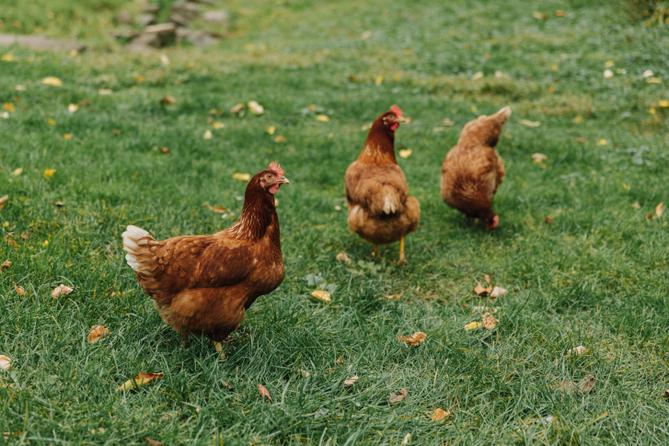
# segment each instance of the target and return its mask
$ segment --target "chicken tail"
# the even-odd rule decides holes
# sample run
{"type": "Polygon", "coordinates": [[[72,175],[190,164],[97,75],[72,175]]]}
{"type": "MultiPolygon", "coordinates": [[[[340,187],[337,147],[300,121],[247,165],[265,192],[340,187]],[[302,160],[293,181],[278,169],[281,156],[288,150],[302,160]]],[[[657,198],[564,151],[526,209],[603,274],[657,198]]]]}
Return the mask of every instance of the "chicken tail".
{"type": "Polygon", "coordinates": [[[400,198],[395,188],[389,185],[385,185],[382,190],[381,193],[383,197],[383,202],[381,212],[387,215],[395,214],[396,212],[400,211],[402,206],[400,198]]]}
{"type": "Polygon", "coordinates": [[[152,253],[147,249],[155,240],[153,236],[147,231],[134,225],[128,225],[126,231],[122,233],[123,243],[123,247],[127,254],[125,258],[129,266],[137,273],[150,274],[154,269],[152,253]]]}

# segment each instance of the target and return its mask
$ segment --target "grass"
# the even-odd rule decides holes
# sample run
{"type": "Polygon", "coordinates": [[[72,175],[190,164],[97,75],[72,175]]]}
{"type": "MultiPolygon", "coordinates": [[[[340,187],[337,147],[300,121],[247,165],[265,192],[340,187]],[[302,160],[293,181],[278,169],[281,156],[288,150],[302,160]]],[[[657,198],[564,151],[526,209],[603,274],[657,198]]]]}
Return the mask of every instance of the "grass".
{"type": "Polygon", "coordinates": [[[0,14],[5,32],[27,31],[87,39],[90,51],[74,56],[8,48],[15,61],[0,63],[0,102],[16,106],[8,119],[0,119],[0,193],[11,197],[0,214],[5,242],[0,245],[0,260],[10,259],[14,265],[0,273],[0,352],[13,358],[13,370],[0,373],[0,428],[10,444],[143,444],[145,436],[170,444],[399,444],[411,433],[409,444],[667,444],[669,327],[668,270],[669,218],[645,219],[660,201],[667,203],[668,111],[657,103],[668,98],[669,38],[665,27],[648,28],[622,14],[618,3],[601,1],[413,2],[287,0],[274,7],[259,0],[225,2],[232,16],[230,35],[213,49],[165,49],[171,64],[162,65],[158,53],[130,55],[110,39],[112,15],[124,6],[122,1],[56,2],[3,2],[0,14]],[[283,285],[254,304],[221,362],[206,338],[182,349],[178,336],[163,324],[123,260],[119,235],[129,222],[147,228],[159,237],[212,232],[233,222],[207,210],[202,204],[223,205],[238,213],[245,184],[231,179],[234,172],[256,172],[276,158],[293,183],[279,192],[282,239],[287,274],[283,285]],[[394,102],[414,120],[399,130],[397,146],[413,148],[413,155],[400,163],[423,210],[421,228],[407,240],[408,266],[396,267],[397,245],[385,247],[380,262],[369,258],[370,246],[347,231],[342,180],[345,167],[356,157],[365,135],[361,127],[394,102]],[[498,145],[509,173],[495,200],[502,227],[493,234],[471,225],[440,201],[438,186],[441,160],[466,121],[509,104],[515,112],[498,145]],[[116,393],[116,386],[141,371],[162,371],[165,379],[132,393],[116,393]],[[329,306],[310,300],[309,274],[319,274],[336,288],[329,306]],[[495,301],[474,296],[471,289],[487,273],[510,293],[495,301]],[[500,324],[495,331],[464,331],[463,325],[479,318],[483,307],[494,310],[500,324]],[[235,103],[254,99],[266,107],[264,116],[236,118],[225,111],[235,103]],[[555,389],[562,380],[577,381],[591,374],[598,380],[592,392],[580,396],[555,389]],[[429,339],[418,348],[406,348],[395,337],[422,330],[429,339]],[[92,346],[85,339],[93,324],[106,324],[112,334],[92,346]],[[48,294],[59,282],[74,285],[75,293],[54,301],[48,294]],[[301,111],[317,103],[332,119],[324,124],[301,111]],[[453,412],[445,422],[432,422],[428,414],[438,406],[453,412]],[[408,398],[390,406],[387,396],[405,386],[408,398]],[[288,141],[279,145],[264,130],[272,124],[288,141]],[[226,124],[205,141],[209,118],[226,124]],[[355,259],[352,268],[334,261],[341,250],[355,259]],[[64,80],[60,89],[39,84],[48,75],[64,80]],[[258,394],[257,384],[267,385],[274,401],[264,401],[258,394]],[[664,82],[651,85],[641,74],[649,68],[664,82]],[[531,163],[535,151],[549,156],[544,167],[531,163]],[[577,344],[589,348],[584,356],[566,355],[577,344]],[[361,379],[347,390],[342,381],[355,373],[361,379]],[[541,122],[537,129],[519,124],[522,118],[541,122]],[[79,112],[69,114],[66,105],[83,101],[79,112]],[[173,106],[159,103],[166,94],[177,99],[173,106]],[[610,59],[614,78],[601,75],[610,59]],[[14,284],[24,287],[28,295],[16,296],[14,284]],[[57,169],[53,178],[43,178],[45,168],[57,169]],[[456,123],[451,128],[440,125],[446,116],[456,123]],[[534,10],[545,13],[547,20],[533,18],[534,10]],[[400,292],[399,302],[384,298],[400,292]]]}

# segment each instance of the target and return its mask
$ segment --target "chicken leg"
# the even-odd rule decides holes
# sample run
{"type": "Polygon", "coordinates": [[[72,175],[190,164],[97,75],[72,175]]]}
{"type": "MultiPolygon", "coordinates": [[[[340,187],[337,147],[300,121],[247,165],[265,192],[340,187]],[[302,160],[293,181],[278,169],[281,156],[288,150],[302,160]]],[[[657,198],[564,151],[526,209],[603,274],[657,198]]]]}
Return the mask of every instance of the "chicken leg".
{"type": "Polygon", "coordinates": [[[403,235],[400,239],[399,244],[400,249],[399,258],[399,264],[403,264],[406,263],[405,252],[405,238],[403,235]]]}
{"type": "Polygon", "coordinates": [[[379,245],[374,244],[373,246],[372,255],[374,257],[379,258],[380,256],[380,250],[379,245]]]}

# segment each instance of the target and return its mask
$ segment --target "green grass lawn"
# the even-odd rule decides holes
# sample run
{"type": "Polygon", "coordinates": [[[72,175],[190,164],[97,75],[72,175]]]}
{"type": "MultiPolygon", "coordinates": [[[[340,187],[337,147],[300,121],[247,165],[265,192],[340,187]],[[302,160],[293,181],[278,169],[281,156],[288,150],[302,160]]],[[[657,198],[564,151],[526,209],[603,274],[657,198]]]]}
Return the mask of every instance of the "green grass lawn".
{"type": "Polygon", "coordinates": [[[0,121],[0,195],[10,195],[1,215],[0,260],[14,263],[0,273],[0,353],[11,357],[13,368],[0,374],[0,440],[14,444],[143,444],[145,436],[170,444],[401,444],[631,444],[669,444],[669,403],[663,394],[669,386],[669,216],[647,219],[660,201],[669,204],[669,108],[660,107],[669,97],[669,34],[666,27],[649,28],[627,15],[625,1],[337,1],[284,0],[277,5],[261,0],[223,2],[233,16],[229,37],[206,51],[187,47],[140,55],[127,53],[110,38],[111,18],[124,2],[95,0],[77,8],[66,1],[0,2],[1,32],[37,32],[84,39],[91,49],[79,55],[41,53],[19,48],[0,49],[0,104],[12,103],[14,111],[0,121]],[[184,350],[177,334],[164,325],[124,260],[119,236],[127,224],[139,224],[159,237],[212,232],[231,224],[239,213],[245,184],[232,178],[235,172],[255,173],[273,159],[282,163],[292,184],[278,193],[286,279],[275,292],[256,301],[221,361],[207,338],[196,339],[184,350]],[[397,146],[414,150],[410,158],[399,161],[422,208],[421,226],[407,241],[408,265],[396,266],[398,244],[383,247],[381,261],[370,258],[370,245],[347,231],[343,183],[344,168],[356,158],[366,135],[362,128],[394,102],[413,120],[398,131],[397,146]],[[498,146],[508,172],[495,200],[502,227],[493,233],[471,224],[440,201],[440,163],[467,120],[509,104],[514,110],[498,146]],[[164,379],[130,393],[116,392],[117,386],[142,371],[164,373],[164,379]],[[476,296],[471,289],[488,274],[510,293],[496,301],[476,296]],[[336,286],[330,305],[310,299],[309,274],[336,286]],[[265,115],[237,117],[227,112],[234,104],[252,100],[265,106],[265,115]],[[495,312],[497,329],[466,331],[463,325],[480,319],[482,312],[495,312]],[[568,392],[561,381],[580,381],[590,375],[597,380],[591,392],[568,392]],[[396,337],[424,330],[428,339],[418,348],[405,347],[396,337]],[[86,342],[88,330],[103,323],[112,333],[94,345],[86,342]],[[73,294],[52,300],[50,290],[62,282],[75,287],[73,294]],[[324,123],[302,110],[314,103],[331,119],[324,123]],[[223,217],[202,206],[206,203],[228,207],[235,215],[223,217]],[[406,400],[390,406],[388,396],[402,388],[408,389],[406,400]],[[431,421],[430,414],[439,407],[452,412],[443,422],[431,421]],[[334,260],[341,250],[353,257],[352,267],[334,260]],[[40,84],[47,75],[63,80],[60,88],[40,84]],[[548,155],[542,166],[531,162],[535,151],[548,155]],[[267,386],[273,401],[260,398],[258,384],[267,386]],[[583,356],[567,354],[578,344],[589,349],[583,356]],[[347,389],[342,381],[355,374],[359,381],[347,389]],[[166,94],[177,99],[174,105],[160,104],[166,94]],[[70,103],[81,104],[77,113],[67,112],[70,103]],[[522,119],[541,123],[537,128],[521,124],[522,119]],[[17,296],[14,285],[24,287],[26,296],[17,296]]]}

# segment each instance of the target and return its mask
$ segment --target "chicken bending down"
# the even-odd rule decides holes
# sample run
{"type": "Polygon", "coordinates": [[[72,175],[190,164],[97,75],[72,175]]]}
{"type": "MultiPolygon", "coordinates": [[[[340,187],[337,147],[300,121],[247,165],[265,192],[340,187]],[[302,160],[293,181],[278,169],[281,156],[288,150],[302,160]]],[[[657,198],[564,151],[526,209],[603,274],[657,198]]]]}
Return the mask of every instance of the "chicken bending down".
{"type": "Polygon", "coordinates": [[[495,149],[503,126],[511,114],[511,110],[508,106],[489,116],[481,116],[465,125],[457,143],[446,155],[442,165],[441,194],[444,201],[450,206],[460,211],[469,217],[481,219],[484,224],[490,229],[495,229],[499,224],[499,217],[493,210],[493,197],[502,181],[505,174],[504,163],[495,149]]]}
{"type": "Polygon", "coordinates": [[[394,143],[395,133],[401,122],[405,121],[402,110],[394,104],[390,110],[380,116],[373,122],[362,150],[357,160],[350,164],[345,173],[345,183],[348,206],[348,225],[350,229],[374,245],[373,254],[379,256],[379,245],[400,241],[400,249],[399,260],[401,264],[405,262],[404,240],[407,234],[416,230],[420,215],[419,201],[409,194],[406,179],[395,158],[394,143]]]}
{"type": "Polygon", "coordinates": [[[271,163],[267,169],[256,174],[247,185],[242,212],[238,223],[212,235],[181,236],[158,241],[149,232],[136,226],[128,226],[122,236],[127,263],[136,273],[139,283],[146,293],[152,297],[162,319],[180,334],[185,346],[191,333],[206,335],[215,341],[218,350],[222,341],[239,326],[247,309],[251,306],[257,297],[269,293],[279,286],[284,277],[284,267],[280,243],[280,231],[274,196],[282,184],[290,183],[277,163],[271,163]]]}

